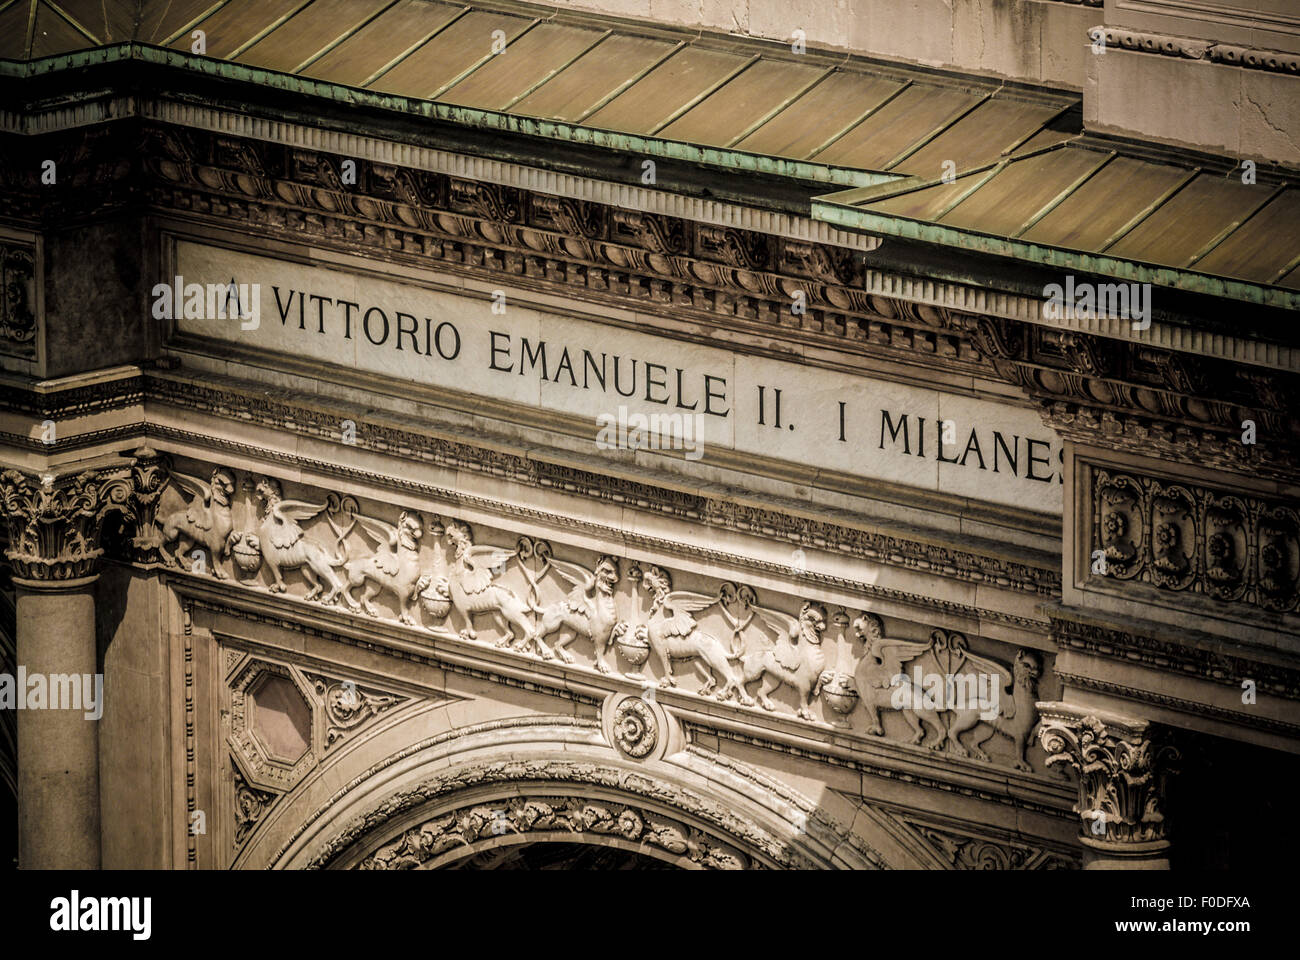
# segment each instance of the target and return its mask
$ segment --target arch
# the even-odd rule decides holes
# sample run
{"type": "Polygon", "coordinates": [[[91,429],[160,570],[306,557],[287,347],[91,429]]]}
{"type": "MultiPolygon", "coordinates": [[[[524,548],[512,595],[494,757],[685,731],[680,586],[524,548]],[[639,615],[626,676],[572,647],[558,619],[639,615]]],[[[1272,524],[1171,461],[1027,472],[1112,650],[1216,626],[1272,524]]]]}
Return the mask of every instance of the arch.
{"type": "Polygon", "coordinates": [[[578,718],[533,717],[494,721],[449,732],[377,763],[310,814],[267,864],[273,869],[429,868],[442,866],[496,847],[529,842],[585,843],[613,847],[682,867],[701,869],[878,867],[806,800],[732,762],[713,762],[688,749],[658,760],[640,762],[622,757],[604,740],[598,723],[578,718]]]}

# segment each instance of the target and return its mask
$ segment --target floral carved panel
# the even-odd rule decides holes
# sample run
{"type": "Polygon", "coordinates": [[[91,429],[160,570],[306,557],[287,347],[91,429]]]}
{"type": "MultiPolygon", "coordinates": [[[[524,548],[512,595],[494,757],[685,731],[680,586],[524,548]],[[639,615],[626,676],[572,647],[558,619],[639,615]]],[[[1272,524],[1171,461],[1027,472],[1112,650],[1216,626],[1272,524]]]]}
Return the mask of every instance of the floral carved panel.
{"type": "Polygon", "coordinates": [[[1300,610],[1300,504],[1217,490],[1130,473],[1097,468],[1092,471],[1090,548],[1087,566],[1089,579],[1141,582],[1166,591],[1199,594],[1219,601],[1242,602],[1280,613],[1300,610]]]}

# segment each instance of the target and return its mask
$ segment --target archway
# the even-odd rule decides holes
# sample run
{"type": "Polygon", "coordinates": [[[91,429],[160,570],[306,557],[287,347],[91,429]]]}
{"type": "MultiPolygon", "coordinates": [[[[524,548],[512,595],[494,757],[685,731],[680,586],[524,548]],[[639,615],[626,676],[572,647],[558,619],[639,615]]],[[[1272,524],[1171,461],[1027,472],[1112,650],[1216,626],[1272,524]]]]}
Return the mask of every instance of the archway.
{"type": "MultiPolygon", "coordinates": [[[[591,846],[686,869],[765,869],[875,866],[850,839],[815,814],[808,803],[728,762],[683,751],[670,758],[638,762],[618,757],[602,739],[597,723],[573,718],[546,717],[500,721],[445,732],[371,767],[316,809],[285,810],[286,821],[299,823],[274,854],[267,848],[263,864],[278,869],[436,869],[501,848],[538,843],[591,846]]],[[[550,853],[519,853],[523,863],[540,862],[550,853]]]]}

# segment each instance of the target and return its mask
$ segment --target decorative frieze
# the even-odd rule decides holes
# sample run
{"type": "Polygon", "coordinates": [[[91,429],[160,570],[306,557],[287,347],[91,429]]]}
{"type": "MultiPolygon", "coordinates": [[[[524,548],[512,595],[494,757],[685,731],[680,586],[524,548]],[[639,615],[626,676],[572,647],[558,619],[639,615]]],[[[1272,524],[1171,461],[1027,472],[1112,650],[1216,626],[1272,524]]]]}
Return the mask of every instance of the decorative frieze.
{"type": "Polygon", "coordinates": [[[1251,604],[1272,611],[1293,612],[1300,608],[1300,505],[1114,470],[1091,468],[1091,541],[1087,569],[1091,581],[1141,582],[1168,591],[1196,593],[1219,601],[1251,604]]]}
{"type": "Polygon", "coordinates": [[[1164,638],[1104,625],[1099,625],[1055,615],[1051,617],[1053,640],[1059,648],[1076,650],[1090,655],[1111,658],[1127,663],[1138,663],[1154,669],[1173,670],[1204,680],[1240,689],[1243,679],[1251,679],[1259,692],[1300,701],[1300,671],[1227,652],[1221,644],[1200,644],[1193,642],[1184,633],[1180,639],[1164,638]]]}
{"type": "Polygon", "coordinates": [[[1300,54],[1188,38],[1106,27],[1096,27],[1089,31],[1089,36],[1095,38],[1098,32],[1102,33],[1105,45],[1136,52],[1151,53],[1172,57],[1199,60],[1205,59],[1218,63],[1268,71],[1295,74],[1300,72],[1300,54]]]}
{"type": "MultiPolygon", "coordinates": [[[[198,496],[164,516],[188,518],[196,530],[216,530],[237,547],[229,554],[198,549],[193,560],[167,554],[168,565],[183,573],[290,597],[295,601],[413,628],[440,640],[487,644],[523,656],[605,674],[617,670],[639,683],[775,713],[805,722],[835,724],[856,735],[902,738],[902,719],[917,733],[928,727],[935,735],[912,737],[912,743],[962,759],[1009,764],[1032,773],[1027,750],[1041,665],[1037,653],[1020,649],[1012,663],[983,654],[961,634],[932,629],[928,643],[888,637],[882,620],[794,597],[766,600],[749,584],[726,581],[700,589],[681,589],[669,569],[600,555],[560,558],[549,541],[516,535],[507,546],[461,520],[328,495],[313,500],[286,498],[279,480],[239,478],[234,470],[215,466],[207,490],[241,489],[243,501],[204,506],[198,496]],[[241,562],[240,543],[251,549],[241,562]]],[[[327,718],[328,734],[318,740],[317,757],[364,720],[396,705],[395,697],[357,686],[304,677],[300,684],[327,718]]],[[[232,711],[234,744],[251,782],[263,774],[266,788],[289,789],[308,757],[273,757],[257,739],[239,692],[252,686],[260,669],[255,661],[240,666],[232,711]]],[[[660,737],[631,703],[610,729],[618,749],[635,758],[654,750],[660,737]]],[[[164,538],[181,537],[181,519],[166,520],[164,538]]]]}

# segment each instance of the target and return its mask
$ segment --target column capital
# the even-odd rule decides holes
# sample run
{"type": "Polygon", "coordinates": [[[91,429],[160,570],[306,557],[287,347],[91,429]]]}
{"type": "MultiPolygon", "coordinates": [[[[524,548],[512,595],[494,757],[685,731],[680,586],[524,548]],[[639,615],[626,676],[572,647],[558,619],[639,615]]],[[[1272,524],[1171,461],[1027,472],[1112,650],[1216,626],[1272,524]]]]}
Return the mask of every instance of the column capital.
{"type": "Polygon", "coordinates": [[[1048,767],[1066,765],[1078,775],[1079,800],[1074,810],[1081,816],[1081,841],[1102,857],[1115,860],[1157,860],[1167,855],[1168,841],[1165,814],[1165,790],[1168,777],[1176,773],[1181,754],[1170,741],[1169,731],[1161,725],[1096,709],[1058,702],[1039,702],[1039,740],[1047,754],[1048,767]]]}
{"type": "Polygon", "coordinates": [[[15,579],[45,586],[65,585],[95,577],[103,550],[100,539],[106,516],[115,512],[134,517],[132,465],[126,464],[119,468],[85,470],[79,473],[59,475],[52,472],[37,476],[10,469],[0,473],[0,499],[10,540],[6,555],[12,563],[15,579]]]}

